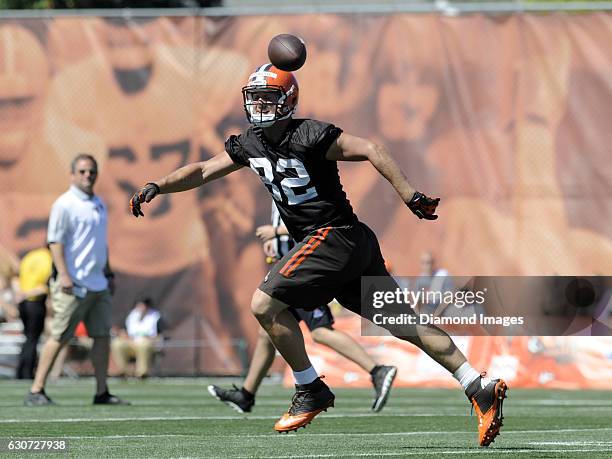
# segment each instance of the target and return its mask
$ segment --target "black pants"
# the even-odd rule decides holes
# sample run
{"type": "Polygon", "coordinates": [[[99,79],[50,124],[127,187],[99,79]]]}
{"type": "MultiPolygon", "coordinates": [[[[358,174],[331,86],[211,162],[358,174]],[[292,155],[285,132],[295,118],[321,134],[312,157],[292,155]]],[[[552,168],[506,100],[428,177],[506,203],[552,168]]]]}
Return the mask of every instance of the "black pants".
{"type": "Polygon", "coordinates": [[[44,324],[46,313],[45,298],[40,298],[33,301],[26,300],[19,304],[19,313],[24,326],[24,334],[26,338],[20,354],[16,374],[16,379],[33,379],[37,362],[37,345],[44,328],[44,324]]]}

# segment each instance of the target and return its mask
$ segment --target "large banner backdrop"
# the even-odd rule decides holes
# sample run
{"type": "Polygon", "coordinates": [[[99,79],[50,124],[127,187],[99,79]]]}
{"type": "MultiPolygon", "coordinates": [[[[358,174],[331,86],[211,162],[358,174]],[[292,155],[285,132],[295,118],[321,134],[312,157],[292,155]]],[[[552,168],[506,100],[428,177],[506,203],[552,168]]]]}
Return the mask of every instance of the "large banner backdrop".
{"type": "Polygon", "coordinates": [[[79,152],[93,153],[101,164],[97,190],[109,207],[110,256],[118,281],[113,321],[120,325],[136,297],[150,296],[164,316],[174,346],[166,349],[164,372],[239,373],[241,337],[252,343],[258,328],[249,311],[250,296],[266,272],[262,249],[253,232],[256,226],[269,222],[270,198],[256,175],[246,169],[196,191],[162,196],[145,209],[145,219],[134,219],[128,211],[128,199],[139,186],[189,162],[209,158],[223,151],[225,137],[246,127],[240,90],[251,71],[267,61],[267,42],[276,34],[290,32],[305,38],[309,59],[296,75],[300,85],[298,116],[332,121],[347,132],[385,143],[417,189],[442,198],[436,223],[422,223],[409,212],[386,181],[367,163],[340,165],[342,179],[358,216],[375,230],[397,275],[418,275],[420,252],[431,250],[441,266],[454,275],[612,275],[612,128],[612,58],[608,45],[612,40],[612,14],[597,13],[443,17],[435,15],[320,15],[219,18],[121,18],[74,17],[0,22],[0,246],[18,255],[44,244],[50,204],[69,186],[69,161],[79,152]]]}

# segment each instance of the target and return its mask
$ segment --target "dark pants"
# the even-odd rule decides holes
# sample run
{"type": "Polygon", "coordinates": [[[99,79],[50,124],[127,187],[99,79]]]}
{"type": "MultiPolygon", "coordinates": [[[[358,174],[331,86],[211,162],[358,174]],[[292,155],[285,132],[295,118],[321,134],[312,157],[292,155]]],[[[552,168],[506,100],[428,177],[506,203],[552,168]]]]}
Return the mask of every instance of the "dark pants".
{"type": "Polygon", "coordinates": [[[37,347],[39,339],[43,331],[46,312],[45,302],[45,298],[41,298],[33,301],[26,300],[19,304],[19,313],[24,326],[24,334],[26,338],[20,354],[16,374],[16,379],[33,379],[37,362],[37,347]]]}

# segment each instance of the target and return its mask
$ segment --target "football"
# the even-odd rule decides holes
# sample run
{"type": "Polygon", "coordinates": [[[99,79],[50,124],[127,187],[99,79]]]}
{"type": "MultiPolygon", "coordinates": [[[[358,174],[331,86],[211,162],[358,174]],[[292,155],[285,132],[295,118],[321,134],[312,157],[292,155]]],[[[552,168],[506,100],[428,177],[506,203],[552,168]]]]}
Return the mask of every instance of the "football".
{"type": "Polygon", "coordinates": [[[272,64],[279,69],[286,71],[295,71],[302,67],[305,62],[307,54],[305,43],[301,38],[290,34],[281,34],[274,37],[270,42],[268,48],[268,56],[272,64]]]}

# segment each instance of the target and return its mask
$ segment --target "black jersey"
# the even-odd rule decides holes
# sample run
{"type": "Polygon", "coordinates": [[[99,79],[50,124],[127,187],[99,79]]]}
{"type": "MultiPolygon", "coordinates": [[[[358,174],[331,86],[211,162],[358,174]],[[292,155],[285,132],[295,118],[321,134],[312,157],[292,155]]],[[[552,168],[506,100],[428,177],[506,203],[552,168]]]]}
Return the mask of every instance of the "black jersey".
{"type": "Polygon", "coordinates": [[[293,119],[279,144],[272,144],[266,141],[261,130],[251,126],[243,134],[230,136],[225,144],[225,149],[235,163],[250,167],[257,173],[275,200],[283,221],[294,239],[300,241],[309,233],[317,229],[329,226],[337,227],[354,224],[357,219],[341,185],[336,162],[327,160],[325,156],[328,149],[343,131],[331,124],[309,119],[293,119]]]}

